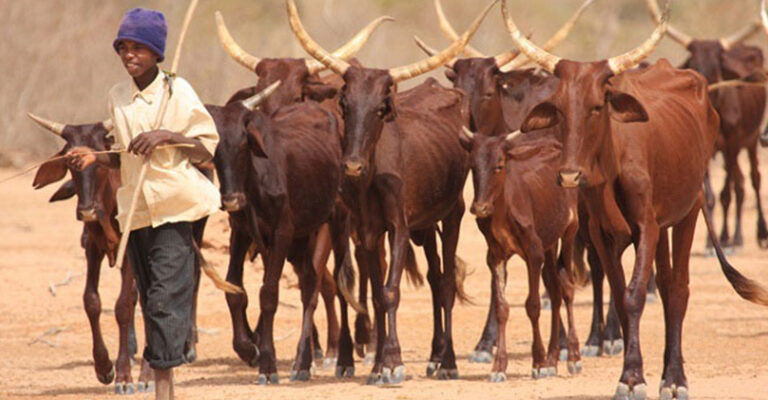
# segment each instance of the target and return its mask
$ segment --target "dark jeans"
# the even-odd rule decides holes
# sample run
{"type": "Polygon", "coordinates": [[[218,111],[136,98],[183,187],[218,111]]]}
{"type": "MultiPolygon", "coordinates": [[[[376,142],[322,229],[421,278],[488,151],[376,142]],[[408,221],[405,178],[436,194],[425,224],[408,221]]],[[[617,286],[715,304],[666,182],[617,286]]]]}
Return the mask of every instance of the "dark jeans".
{"type": "Polygon", "coordinates": [[[132,261],[144,320],[147,342],[143,356],[153,369],[166,369],[175,367],[185,362],[184,354],[185,344],[191,329],[191,308],[193,303],[195,282],[194,277],[195,256],[191,223],[187,222],[165,224],[155,228],[147,227],[131,232],[128,245],[128,253],[132,261]]]}

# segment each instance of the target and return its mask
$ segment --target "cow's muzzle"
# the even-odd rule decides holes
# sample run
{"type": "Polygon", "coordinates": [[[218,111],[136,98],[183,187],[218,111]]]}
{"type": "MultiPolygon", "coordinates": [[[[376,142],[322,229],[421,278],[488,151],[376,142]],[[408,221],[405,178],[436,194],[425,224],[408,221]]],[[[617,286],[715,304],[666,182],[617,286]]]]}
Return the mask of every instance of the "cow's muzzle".
{"type": "Polygon", "coordinates": [[[95,222],[98,218],[97,210],[93,207],[90,208],[78,209],[77,212],[77,217],[79,221],[86,222],[95,222]]]}
{"type": "Polygon", "coordinates": [[[575,188],[579,186],[583,183],[583,175],[581,171],[561,170],[558,175],[558,183],[561,187],[568,188],[575,188]]]}
{"type": "Polygon", "coordinates": [[[231,194],[226,194],[222,196],[222,210],[228,212],[236,212],[241,210],[245,206],[246,202],[245,195],[242,193],[233,193],[231,194]]]}
{"type": "Polygon", "coordinates": [[[486,218],[492,214],[493,208],[491,204],[487,202],[473,202],[473,203],[469,211],[474,215],[479,218],[486,218]]]}
{"type": "Polygon", "coordinates": [[[366,172],[366,168],[363,162],[356,160],[348,160],[343,163],[343,169],[346,176],[353,178],[359,178],[363,176],[366,172]]]}

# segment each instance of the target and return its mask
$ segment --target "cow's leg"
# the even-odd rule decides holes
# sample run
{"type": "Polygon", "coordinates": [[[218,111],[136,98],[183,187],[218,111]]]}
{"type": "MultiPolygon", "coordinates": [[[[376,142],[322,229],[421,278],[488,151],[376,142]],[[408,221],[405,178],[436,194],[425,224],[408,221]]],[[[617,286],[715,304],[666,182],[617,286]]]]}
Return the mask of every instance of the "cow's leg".
{"type": "Polygon", "coordinates": [[[670,277],[665,277],[667,282],[672,282],[668,289],[669,294],[668,305],[665,309],[666,331],[665,360],[665,366],[662,379],[661,399],[670,399],[674,397],[680,400],[688,398],[687,381],[683,367],[682,344],[682,327],[688,303],[689,293],[689,265],[690,255],[700,204],[695,205],[685,219],[673,227],[672,237],[673,253],[673,269],[670,277]]]}
{"type": "MultiPolygon", "coordinates": [[[[344,285],[353,285],[354,274],[349,243],[349,225],[348,215],[345,213],[341,215],[335,214],[335,223],[331,225],[332,233],[332,239],[334,258],[334,269],[333,274],[334,282],[344,285]],[[347,279],[341,279],[342,275],[347,279]]],[[[337,360],[336,373],[336,377],[354,377],[355,371],[353,353],[354,346],[350,330],[347,302],[341,290],[336,290],[340,305],[341,328],[339,334],[339,352],[337,360]]],[[[347,286],[348,292],[351,287],[347,286]]]]}
{"type": "Polygon", "coordinates": [[[733,183],[733,165],[737,163],[736,156],[724,152],[723,154],[725,162],[726,173],[723,188],[720,194],[720,199],[723,212],[723,225],[720,237],[720,241],[723,246],[730,246],[731,244],[728,226],[728,212],[731,200],[731,190],[733,183]]]}
{"type": "MultiPolygon", "coordinates": [[[[320,286],[320,294],[322,295],[325,306],[327,323],[327,346],[325,359],[323,359],[323,354],[316,331],[316,326],[313,330],[314,351],[313,358],[318,361],[322,359],[322,364],[324,368],[329,368],[336,365],[338,353],[339,329],[339,323],[336,315],[335,304],[336,286],[333,277],[327,268],[327,263],[329,259],[331,250],[333,249],[332,236],[332,229],[329,224],[325,224],[320,230],[317,237],[317,242],[312,258],[312,262],[319,270],[318,282],[320,286]]],[[[336,255],[337,258],[342,255],[336,255]]]]}
{"type": "Polygon", "coordinates": [[[281,223],[271,237],[272,246],[266,260],[262,287],[260,291],[260,304],[261,312],[257,336],[257,341],[259,348],[259,371],[258,384],[278,384],[276,357],[273,334],[274,318],[277,308],[279,297],[279,283],[288,250],[292,242],[293,228],[285,227],[286,223],[281,223]]]}
{"type": "MultiPolygon", "coordinates": [[[[611,288],[611,297],[610,297],[608,310],[606,314],[606,323],[603,336],[602,351],[604,355],[615,355],[622,354],[624,350],[624,343],[622,335],[622,322],[617,311],[615,299],[613,295],[613,291],[611,288]]],[[[618,270],[623,272],[623,268],[620,262],[618,262],[618,270]]]]}
{"type": "MultiPolygon", "coordinates": [[[[627,207],[629,213],[632,220],[637,221],[636,258],[629,284],[624,294],[624,302],[627,319],[626,327],[624,331],[625,344],[624,363],[619,385],[615,396],[620,398],[629,393],[635,399],[644,399],[646,395],[646,390],[643,372],[643,364],[639,336],[639,326],[646,299],[646,289],[655,257],[660,228],[657,223],[652,205],[648,188],[649,179],[644,176],[628,176],[627,178],[637,189],[639,195],[631,199],[627,207]]],[[[620,316],[622,316],[622,305],[617,302],[617,308],[620,316]]]]}
{"type": "MultiPolygon", "coordinates": [[[[372,329],[369,314],[357,313],[355,321],[355,349],[358,356],[367,360],[367,362],[372,360],[375,356],[373,350],[376,342],[375,338],[375,334],[371,335],[372,329]]],[[[368,285],[370,280],[369,267],[366,258],[360,244],[355,249],[355,260],[357,261],[359,274],[358,295],[359,304],[367,310],[368,298],[368,285]]]]}
{"type": "MultiPolygon", "coordinates": [[[[135,388],[132,380],[131,371],[131,353],[129,343],[129,332],[130,328],[133,324],[136,298],[137,294],[135,287],[134,277],[130,260],[126,259],[121,272],[121,288],[115,306],[115,316],[119,329],[119,347],[118,354],[115,364],[116,375],[115,380],[115,393],[129,395],[135,393],[135,388]]],[[[145,382],[140,382],[140,391],[144,392],[147,386],[145,382]]]]}
{"type": "Polygon", "coordinates": [[[603,334],[605,327],[603,315],[603,292],[604,272],[596,251],[592,246],[591,243],[587,243],[587,257],[589,262],[593,293],[593,310],[591,326],[589,335],[582,350],[582,355],[586,357],[594,357],[602,355],[603,334]]]}
{"type": "MultiPolygon", "coordinates": [[[[493,353],[493,349],[497,342],[497,337],[498,327],[497,323],[496,310],[498,306],[495,303],[497,296],[493,294],[495,284],[492,279],[491,284],[491,297],[486,322],[480,339],[476,345],[468,360],[471,363],[489,363],[494,360],[493,353]]],[[[486,238],[491,237],[490,226],[490,219],[477,219],[476,222],[480,230],[486,238]]],[[[488,266],[491,271],[497,266],[489,263],[488,266]]],[[[506,280],[506,274],[501,278],[506,280]]]]}
{"type": "MultiPolygon", "coordinates": [[[[259,350],[257,346],[252,340],[252,332],[247,319],[246,311],[248,303],[248,294],[244,291],[240,293],[226,293],[225,296],[232,322],[233,335],[232,344],[234,350],[241,360],[253,368],[258,364],[259,350]]],[[[246,231],[233,226],[230,237],[230,256],[226,280],[236,286],[243,288],[243,266],[248,248],[252,240],[246,231]]]]}
{"type": "MultiPolygon", "coordinates": [[[[460,231],[460,225],[465,209],[463,199],[459,198],[454,209],[442,220],[443,236],[442,234],[443,271],[440,290],[440,295],[445,316],[445,328],[444,333],[445,349],[437,375],[438,379],[458,379],[459,375],[457,366],[452,334],[453,321],[452,314],[457,292],[457,257],[456,253],[460,231]]],[[[464,276],[463,272],[458,276],[464,276]]],[[[459,283],[463,286],[463,282],[459,283]]]]}
{"type": "Polygon", "coordinates": [[[100,277],[100,266],[104,256],[104,252],[100,249],[94,241],[89,239],[86,243],[85,248],[87,263],[87,275],[86,284],[83,296],[84,307],[90,324],[92,335],[92,354],[94,361],[94,367],[97,378],[102,384],[111,384],[115,377],[115,370],[111,361],[102,336],[99,319],[101,314],[101,300],[98,291],[98,285],[100,277]]]}
{"type": "MultiPolygon", "coordinates": [[[[301,293],[303,312],[301,335],[298,346],[290,377],[291,381],[308,381],[310,377],[310,369],[313,357],[313,333],[314,329],[313,317],[318,301],[318,297],[320,289],[322,272],[325,268],[325,263],[319,264],[314,264],[312,256],[314,252],[316,243],[315,238],[300,240],[300,246],[292,246],[298,256],[294,261],[300,276],[299,282],[301,293]]],[[[324,225],[322,229],[329,236],[328,226],[324,225]]],[[[327,241],[324,245],[331,245],[327,241]]]]}
{"type": "MultiPolygon", "coordinates": [[[[533,357],[532,376],[535,379],[544,378],[551,375],[546,366],[545,350],[543,344],[538,321],[541,310],[541,306],[539,294],[539,283],[541,279],[541,272],[544,259],[543,251],[535,249],[533,245],[528,246],[529,253],[526,259],[529,292],[525,303],[526,313],[531,323],[533,340],[532,343],[532,359],[533,357]]],[[[502,336],[503,331],[499,330],[499,336],[502,336]]],[[[497,349],[497,354],[501,350],[497,349]]]]}
{"type": "MultiPolygon", "coordinates": [[[[567,363],[569,374],[577,374],[581,372],[583,368],[579,350],[579,342],[576,327],[573,307],[575,294],[575,283],[573,267],[575,238],[578,230],[578,222],[574,222],[569,228],[563,236],[561,243],[561,249],[557,263],[556,271],[566,309],[568,323],[567,338],[567,363]]],[[[562,333],[562,321],[560,321],[562,333]]]]}
{"type": "Polygon", "coordinates": [[[376,350],[372,370],[367,380],[367,384],[379,384],[383,383],[383,350],[386,333],[385,329],[386,325],[385,318],[384,295],[384,283],[382,269],[380,265],[379,248],[378,244],[373,248],[360,248],[361,259],[367,265],[370,276],[375,321],[376,337],[376,350]]]}
{"type": "Polygon", "coordinates": [[[734,234],[732,244],[735,247],[739,247],[743,246],[742,219],[742,212],[745,194],[745,178],[737,161],[733,165],[733,183],[736,200],[735,209],[735,221],[734,234]]]}
{"type": "Polygon", "coordinates": [[[559,360],[561,326],[560,311],[560,307],[562,303],[562,291],[557,277],[556,266],[556,254],[554,249],[548,249],[545,253],[542,273],[543,283],[550,295],[551,312],[550,337],[545,363],[546,371],[544,377],[553,376],[557,376],[557,364],[559,360]]]}
{"type": "Polygon", "coordinates": [[[426,371],[426,375],[431,377],[439,368],[445,349],[445,339],[443,331],[442,308],[441,303],[440,288],[441,272],[439,255],[437,250],[436,233],[434,229],[428,229],[423,232],[424,238],[424,242],[423,246],[428,265],[427,280],[431,289],[433,318],[433,333],[430,356],[426,371]]]}
{"type": "Polygon", "coordinates": [[[755,196],[757,205],[757,235],[759,248],[768,249],[768,230],[763,212],[762,202],[760,197],[761,181],[761,177],[757,155],[757,143],[753,143],[747,148],[748,152],[750,164],[750,175],[752,186],[755,192],[755,196]]]}
{"type": "MultiPolygon", "coordinates": [[[[198,341],[197,318],[197,310],[199,289],[201,273],[201,260],[196,260],[194,271],[194,290],[192,306],[190,315],[191,321],[189,335],[185,344],[185,359],[186,363],[191,363],[195,361],[197,357],[196,349],[196,345],[198,341]]],[[[207,223],[207,216],[197,221],[193,222],[192,226],[193,232],[193,238],[199,249],[202,249],[202,241],[206,223],[207,223]]]]}
{"type": "Polygon", "coordinates": [[[489,379],[490,382],[504,382],[506,379],[506,372],[508,361],[508,355],[506,349],[506,342],[505,338],[506,326],[509,315],[509,305],[505,298],[506,276],[506,262],[501,255],[500,248],[490,243],[486,259],[488,265],[491,272],[492,295],[492,307],[494,324],[497,328],[496,343],[497,350],[493,362],[491,373],[489,379]]]}

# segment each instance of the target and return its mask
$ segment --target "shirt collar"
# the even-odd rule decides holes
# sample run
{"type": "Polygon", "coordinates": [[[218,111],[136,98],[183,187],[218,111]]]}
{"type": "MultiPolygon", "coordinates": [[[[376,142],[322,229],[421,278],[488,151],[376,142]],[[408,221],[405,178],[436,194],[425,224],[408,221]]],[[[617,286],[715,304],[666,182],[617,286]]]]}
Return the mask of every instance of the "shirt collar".
{"type": "Polygon", "coordinates": [[[160,70],[154,80],[143,91],[139,89],[134,80],[135,79],[130,79],[131,83],[132,93],[131,99],[134,100],[139,97],[147,103],[152,105],[153,99],[158,92],[163,90],[163,81],[165,77],[164,71],[160,70]]]}

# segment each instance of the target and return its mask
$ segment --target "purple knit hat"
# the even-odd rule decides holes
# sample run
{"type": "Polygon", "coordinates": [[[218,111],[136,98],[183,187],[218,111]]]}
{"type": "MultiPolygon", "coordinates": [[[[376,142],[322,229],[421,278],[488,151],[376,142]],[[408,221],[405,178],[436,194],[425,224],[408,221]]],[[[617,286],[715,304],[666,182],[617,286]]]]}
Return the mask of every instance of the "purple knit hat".
{"type": "Polygon", "coordinates": [[[117,37],[112,44],[117,53],[119,43],[123,40],[131,40],[142,44],[148,47],[159,56],[158,62],[164,61],[164,53],[167,34],[167,27],[163,13],[145,8],[135,8],[130,10],[125,14],[118,31],[117,37]]]}

